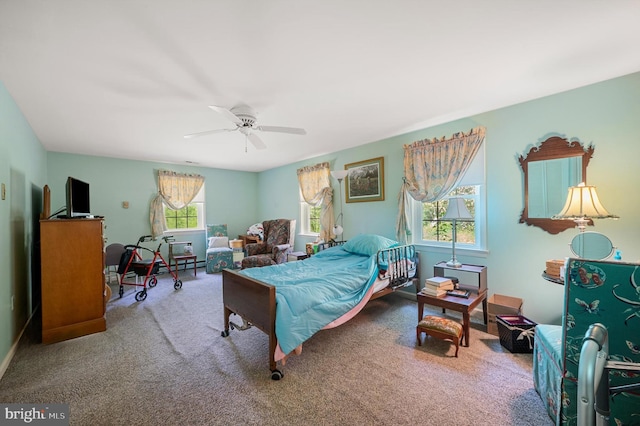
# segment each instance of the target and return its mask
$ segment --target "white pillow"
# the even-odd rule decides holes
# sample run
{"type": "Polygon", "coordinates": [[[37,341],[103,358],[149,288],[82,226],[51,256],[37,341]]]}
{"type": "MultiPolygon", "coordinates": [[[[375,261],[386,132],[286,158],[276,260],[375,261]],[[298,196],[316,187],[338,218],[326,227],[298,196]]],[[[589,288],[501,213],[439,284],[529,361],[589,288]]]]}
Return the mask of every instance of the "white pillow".
{"type": "Polygon", "coordinates": [[[209,240],[208,248],[212,248],[229,247],[229,242],[228,237],[224,236],[226,237],[210,237],[209,240]]]}

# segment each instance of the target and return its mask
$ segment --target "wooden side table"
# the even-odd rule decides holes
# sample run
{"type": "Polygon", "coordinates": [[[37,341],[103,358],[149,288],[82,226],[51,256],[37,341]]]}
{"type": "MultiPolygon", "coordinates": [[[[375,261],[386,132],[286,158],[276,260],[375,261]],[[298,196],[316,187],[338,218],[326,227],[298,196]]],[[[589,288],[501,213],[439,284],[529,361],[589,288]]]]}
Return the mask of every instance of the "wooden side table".
{"type": "Polygon", "coordinates": [[[463,338],[464,342],[464,346],[469,347],[470,312],[482,302],[483,310],[484,323],[487,324],[487,290],[478,291],[470,290],[469,298],[463,298],[445,295],[437,296],[426,295],[419,292],[417,293],[418,309],[418,323],[423,319],[424,304],[435,306],[456,311],[462,313],[463,317],[463,325],[464,333],[463,338]]]}
{"type": "Polygon", "coordinates": [[[247,244],[253,243],[257,243],[261,242],[261,240],[259,236],[243,234],[239,235],[238,234],[238,239],[242,240],[242,246],[243,250],[244,248],[247,244]]]}
{"type": "Polygon", "coordinates": [[[186,270],[189,261],[193,260],[194,276],[196,276],[197,272],[196,264],[197,262],[197,255],[192,252],[185,251],[183,247],[183,252],[176,251],[176,246],[191,246],[192,248],[192,242],[188,241],[182,242],[169,242],[169,267],[171,267],[171,262],[174,261],[175,263],[176,274],[177,274],[179,267],[180,262],[184,261],[184,270],[186,270]]]}
{"type": "Polygon", "coordinates": [[[487,291],[487,266],[477,265],[463,264],[458,268],[451,267],[446,265],[446,262],[442,261],[434,265],[434,276],[438,276],[442,277],[455,272],[462,272],[475,275],[476,280],[476,284],[464,283],[460,282],[460,286],[466,288],[470,287],[478,291],[487,291]]]}

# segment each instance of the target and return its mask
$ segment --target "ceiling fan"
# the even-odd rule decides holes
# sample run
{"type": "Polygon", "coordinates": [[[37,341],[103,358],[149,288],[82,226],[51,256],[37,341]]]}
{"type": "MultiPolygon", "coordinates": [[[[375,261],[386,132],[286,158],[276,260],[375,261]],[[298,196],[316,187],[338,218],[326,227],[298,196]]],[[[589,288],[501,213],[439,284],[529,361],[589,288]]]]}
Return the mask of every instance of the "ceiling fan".
{"type": "Polygon", "coordinates": [[[248,140],[254,145],[256,149],[265,149],[266,145],[254,131],[274,132],[305,135],[306,131],[302,128],[298,128],[277,126],[262,126],[256,125],[257,118],[257,114],[254,109],[244,104],[240,104],[230,109],[218,106],[211,105],[208,107],[224,116],[232,122],[237,127],[226,129],[218,129],[185,135],[184,138],[192,138],[216,133],[234,131],[238,130],[245,135],[245,152],[246,150],[246,141],[248,140]]]}

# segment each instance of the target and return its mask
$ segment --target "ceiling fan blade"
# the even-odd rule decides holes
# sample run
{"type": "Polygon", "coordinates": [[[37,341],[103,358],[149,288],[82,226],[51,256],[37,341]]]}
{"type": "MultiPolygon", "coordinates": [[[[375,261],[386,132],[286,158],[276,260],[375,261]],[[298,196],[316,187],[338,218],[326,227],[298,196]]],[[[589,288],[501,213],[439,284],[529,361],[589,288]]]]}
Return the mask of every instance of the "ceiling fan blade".
{"type": "Polygon", "coordinates": [[[255,128],[260,131],[273,132],[286,133],[293,134],[306,135],[306,130],[301,128],[286,127],[276,126],[256,126],[255,128]]]}
{"type": "Polygon", "coordinates": [[[215,111],[222,115],[223,115],[229,120],[235,124],[241,126],[243,124],[242,120],[228,109],[226,108],[213,105],[209,105],[209,109],[210,108],[215,111]]]}
{"type": "Polygon", "coordinates": [[[247,137],[252,144],[253,144],[255,148],[259,150],[264,149],[266,149],[266,145],[256,134],[252,133],[251,133],[247,135],[247,137]]]}
{"type": "Polygon", "coordinates": [[[184,135],[185,140],[186,139],[193,138],[210,134],[213,134],[223,132],[227,132],[236,130],[238,129],[215,129],[217,130],[212,130],[201,132],[190,134],[184,135]]]}

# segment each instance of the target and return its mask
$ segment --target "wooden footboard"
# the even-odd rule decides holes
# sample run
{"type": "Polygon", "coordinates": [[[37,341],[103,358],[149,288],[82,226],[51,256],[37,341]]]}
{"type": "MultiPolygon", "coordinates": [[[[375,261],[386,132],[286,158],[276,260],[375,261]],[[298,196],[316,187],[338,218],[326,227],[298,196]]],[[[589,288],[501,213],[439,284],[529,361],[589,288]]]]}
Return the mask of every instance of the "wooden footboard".
{"type": "Polygon", "coordinates": [[[270,368],[273,374],[276,370],[275,351],[277,342],[275,332],[275,318],[276,312],[275,287],[257,280],[239,274],[235,271],[224,269],[222,286],[224,309],[224,325],[223,338],[229,335],[229,318],[231,313],[235,313],[265,333],[269,336],[270,368]]]}

